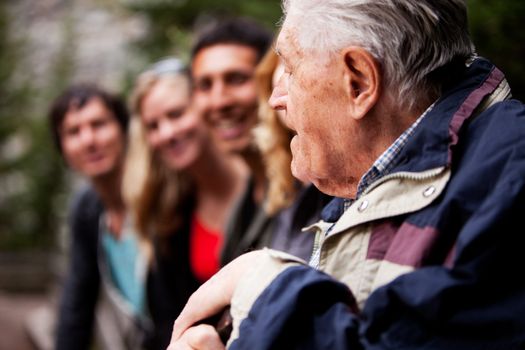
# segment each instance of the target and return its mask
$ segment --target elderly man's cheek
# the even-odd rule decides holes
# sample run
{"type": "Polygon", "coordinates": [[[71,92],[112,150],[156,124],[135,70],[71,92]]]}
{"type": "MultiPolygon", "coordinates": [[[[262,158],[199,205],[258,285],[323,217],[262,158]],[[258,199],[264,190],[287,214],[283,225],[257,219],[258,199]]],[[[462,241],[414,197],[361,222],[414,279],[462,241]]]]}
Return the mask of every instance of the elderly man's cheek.
{"type": "Polygon", "coordinates": [[[301,144],[300,140],[298,136],[294,136],[291,142],[292,159],[291,168],[292,173],[294,177],[301,181],[305,183],[311,182],[309,174],[308,159],[308,155],[306,154],[306,150],[301,144]]]}

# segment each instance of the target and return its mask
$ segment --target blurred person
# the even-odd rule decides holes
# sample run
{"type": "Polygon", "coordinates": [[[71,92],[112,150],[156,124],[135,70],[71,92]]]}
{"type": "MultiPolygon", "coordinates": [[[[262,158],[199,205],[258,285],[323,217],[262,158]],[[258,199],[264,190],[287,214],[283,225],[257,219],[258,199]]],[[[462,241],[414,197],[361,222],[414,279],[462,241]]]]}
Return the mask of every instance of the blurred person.
{"type": "Polygon", "coordinates": [[[332,197],[325,195],[307,181],[302,182],[293,177],[290,166],[292,159],[290,147],[290,142],[295,134],[280,119],[282,112],[273,110],[268,102],[272,91],[284,71],[284,67],[275,51],[270,48],[257,67],[255,76],[258,87],[259,103],[259,122],[254,131],[256,144],[262,152],[268,183],[268,188],[264,205],[266,212],[271,216],[275,216],[269,247],[286,252],[308,261],[313,251],[315,232],[303,229],[318,221],[322,210],[332,197]]]}
{"type": "Polygon", "coordinates": [[[119,349],[140,348],[141,338],[148,325],[141,317],[144,313],[144,271],[145,263],[140,254],[136,238],[126,221],[126,209],[121,192],[121,183],[128,122],[128,113],[124,103],[120,98],[90,84],[72,85],[55,99],[50,109],[49,120],[53,138],[58,149],[66,163],[72,170],[86,180],[88,184],[75,195],[69,217],[71,236],[70,262],[61,297],[56,334],[56,349],[88,349],[92,340],[93,325],[97,322],[106,348],[119,349]],[[97,304],[102,305],[95,318],[97,304]]]}
{"type": "Polygon", "coordinates": [[[219,255],[224,243],[224,227],[234,202],[239,195],[246,177],[245,170],[237,160],[219,150],[209,135],[209,131],[200,113],[193,107],[191,82],[189,72],[177,58],[167,58],[154,64],[137,78],[131,97],[131,106],[133,114],[128,157],[124,174],[124,194],[133,214],[133,219],[149,260],[149,271],[147,295],[149,314],[154,324],[154,333],[149,345],[153,349],[165,349],[169,342],[173,322],[180,312],[190,295],[220,268],[219,255]],[[147,170],[140,174],[137,169],[147,170]]]}
{"type": "Polygon", "coordinates": [[[267,181],[262,157],[254,143],[252,131],[258,121],[257,110],[258,106],[257,87],[255,80],[255,68],[271,43],[271,33],[252,20],[245,18],[233,18],[212,23],[204,28],[198,33],[191,52],[191,71],[194,82],[195,104],[202,112],[206,121],[211,129],[212,135],[221,149],[231,154],[239,155],[249,168],[250,176],[245,189],[230,218],[225,233],[227,239],[221,258],[223,265],[246,251],[269,245],[273,219],[263,210],[263,203],[267,187],[267,181]]]}
{"type": "Polygon", "coordinates": [[[521,277],[522,253],[525,238],[519,230],[525,199],[525,105],[511,97],[511,91],[503,73],[488,60],[477,56],[469,36],[466,3],[461,0],[284,0],[285,19],[275,47],[286,68],[271,96],[271,107],[284,111],[284,122],[296,133],[291,142],[293,175],[308,180],[325,193],[339,197],[345,205],[336,223],[317,224],[321,243],[307,266],[293,256],[269,249],[250,252],[229,263],[193,295],[175,323],[170,349],[224,349],[214,327],[196,323],[230,304],[234,327],[227,347],[235,349],[523,349],[525,342],[525,283],[521,277]]]}

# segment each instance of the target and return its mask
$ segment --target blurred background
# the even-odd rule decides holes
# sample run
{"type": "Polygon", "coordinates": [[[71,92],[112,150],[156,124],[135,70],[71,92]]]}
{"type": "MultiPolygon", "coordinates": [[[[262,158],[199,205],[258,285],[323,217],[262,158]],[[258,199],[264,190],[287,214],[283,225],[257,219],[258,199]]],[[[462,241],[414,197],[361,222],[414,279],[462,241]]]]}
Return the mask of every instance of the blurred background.
{"type": "MultiPolygon", "coordinates": [[[[68,237],[64,224],[69,195],[79,181],[67,172],[52,143],[47,126],[46,114],[49,103],[63,88],[73,82],[88,81],[95,82],[112,91],[125,95],[137,73],[150,63],[172,53],[187,59],[192,32],[214,17],[234,14],[252,16],[275,31],[281,15],[280,0],[0,0],[0,334],[9,336],[0,336],[0,349],[48,349],[50,345],[44,331],[50,320],[46,318],[54,309],[58,291],[57,287],[67,262],[68,237]]],[[[525,31],[521,28],[525,15],[525,2],[521,0],[468,0],[471,32],[479,54],[489,58],[504,70],[513,88],[513,96],[525,101],[525,31]]]]}

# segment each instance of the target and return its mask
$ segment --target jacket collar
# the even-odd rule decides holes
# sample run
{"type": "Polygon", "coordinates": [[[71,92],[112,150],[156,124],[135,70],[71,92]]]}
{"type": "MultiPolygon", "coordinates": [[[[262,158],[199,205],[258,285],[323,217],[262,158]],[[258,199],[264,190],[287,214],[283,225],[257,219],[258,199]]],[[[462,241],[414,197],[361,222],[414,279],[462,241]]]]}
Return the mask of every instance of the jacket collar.
{"type": "Polygon", "coordinates": [[[456,81],[447,88],[428,115],[424,118],[399,156],[397,163],[391,172],[405,171],[410,172],[419,172],[434,168],[451,166],[454,148],[458,141],[461,130],[468,120],[472,119],[482,102],[498,88],[502,83],[506,84],[503,73],[487,60],[482,58],[477,58],[471,65],[466,68],[456,81]]]}

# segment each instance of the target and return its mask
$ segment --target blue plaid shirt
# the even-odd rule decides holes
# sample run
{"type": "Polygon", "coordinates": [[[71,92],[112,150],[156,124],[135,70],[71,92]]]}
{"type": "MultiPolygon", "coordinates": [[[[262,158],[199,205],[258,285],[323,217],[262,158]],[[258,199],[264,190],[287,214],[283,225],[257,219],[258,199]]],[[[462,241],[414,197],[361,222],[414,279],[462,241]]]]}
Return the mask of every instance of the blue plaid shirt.
{"type": "Polygon", "coordinates": [[[374,163],[371,168],[361,179],[358,185],[356,199],[364,192],[369,185],[378,179],[388,174],[394,165],[396,160],[400,154],[402,149],[407,143],[410,137],[414,132],[416,128],[424,117],[432,110],[434,104],[432,104],[414,123],[399,136],[396,140],[374,163]]]}
{"type": "MultiPolygon", "coordinates": [[[[344,212],[355,202],[371,183],[388,174],[394,165],[402,150],[423,118],[433,109],[434,105],[433,103],[409,128],[404,131],[384,153],[379,156],[372,166],[361,178],[357,188],[356,198],[350,199],[334,198],[323,210],[320,217],[325,221],[335,223],[344,212]]],[[[319,262],[320,248],[313,252],[309,264],[317,269],[319,262]]],[[[327,236],[334,225],[331,226],[326,233],[327,236]]]]}

